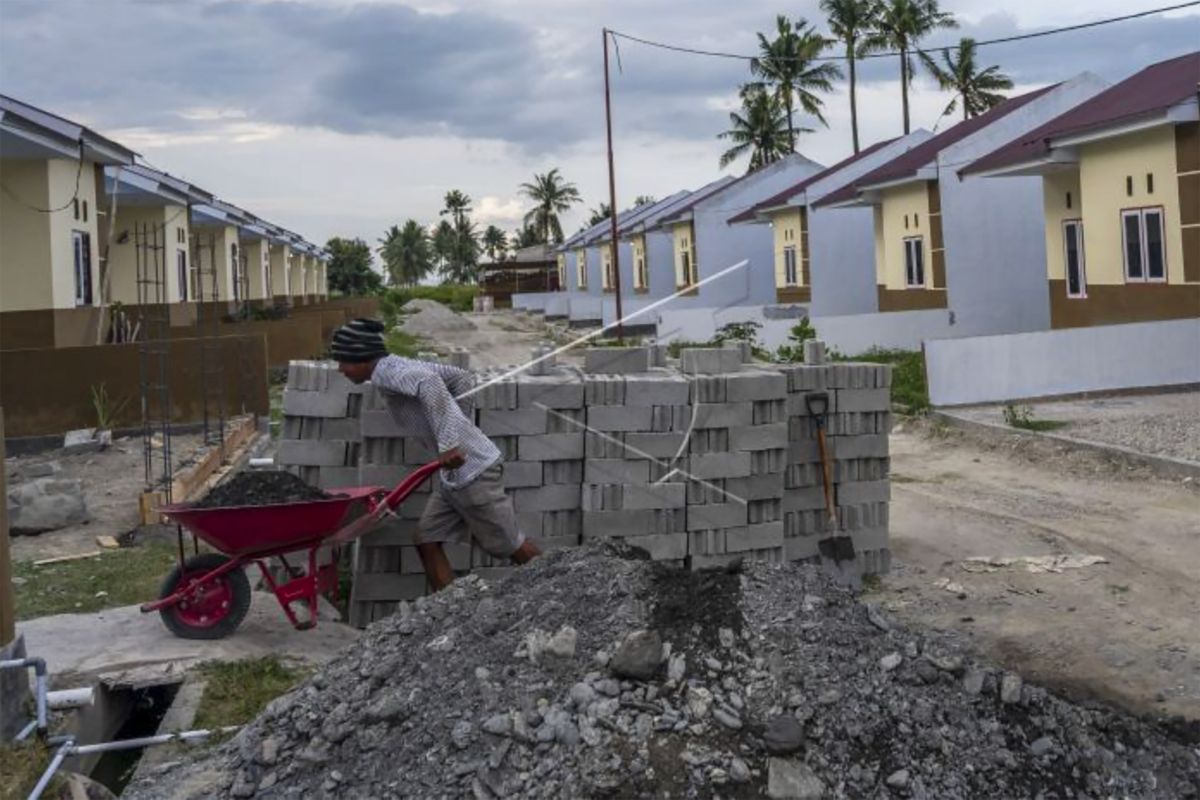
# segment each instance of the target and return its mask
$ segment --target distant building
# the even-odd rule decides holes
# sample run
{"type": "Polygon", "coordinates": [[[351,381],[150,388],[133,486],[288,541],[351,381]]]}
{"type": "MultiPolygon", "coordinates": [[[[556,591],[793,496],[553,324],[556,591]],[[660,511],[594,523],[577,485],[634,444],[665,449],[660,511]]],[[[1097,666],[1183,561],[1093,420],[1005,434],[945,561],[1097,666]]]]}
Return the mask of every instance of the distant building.
{"type": "Polygon", "coordinates": [[[537,244],[515,251],[513,259],[480,264],[480,289],[482,294],[493,297],[494,308],[510,308],[512,293],[554,292],[559,290],[561,254],[557,254],[555,245],[537,244]]]}

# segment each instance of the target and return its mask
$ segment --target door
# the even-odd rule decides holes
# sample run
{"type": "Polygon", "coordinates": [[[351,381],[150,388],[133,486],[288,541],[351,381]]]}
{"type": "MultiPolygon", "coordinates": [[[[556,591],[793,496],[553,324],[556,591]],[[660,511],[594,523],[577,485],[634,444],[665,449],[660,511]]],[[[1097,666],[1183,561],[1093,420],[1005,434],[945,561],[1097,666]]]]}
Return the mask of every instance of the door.
{"type": "Polygon", "coordinates": [[[75,306],[86,306],[92,304],[92,280],[90,250],[90,233],[81,231],[72,231],[75,286],[75,306]]]}
{"type": "Polygon", "coordinates": [[[1064,256],[1065,262],[1067,296],[1071,298],[1086,298],[1086,282],[1084,258],[1082,221],[1077,220],[1063,222],[1064,256]]]}

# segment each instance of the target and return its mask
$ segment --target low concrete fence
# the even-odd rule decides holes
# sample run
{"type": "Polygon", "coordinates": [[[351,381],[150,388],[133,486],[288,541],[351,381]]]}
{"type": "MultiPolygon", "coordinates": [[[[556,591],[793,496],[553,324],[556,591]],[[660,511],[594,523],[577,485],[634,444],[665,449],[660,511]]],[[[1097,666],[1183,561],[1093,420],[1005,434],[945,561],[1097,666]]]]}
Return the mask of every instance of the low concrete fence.
{"type": "MultiPolygon", "coordinates": [[[[140,425],[141,358],[138,343],[81,347],[0,351],[0,405],[5,408],[8,437],[47,435],[96,425],[96,413],[92,404],[92,388],[103,383],[114,408],[122,406],[114,421],[115,428],[140,425]]],[[[218,350],[208,351],[207,358],[219,358],[222,364],[224,401],[227,415],[247,412],[268,413],[266,340],[262,334],[220,337],[218,350]]],[[[201,419],[206,390],[201,369],[203,339],[169,339],[166,360],[172,422],[192,422],[201,419]]]]}
{"type": "Polygon", "coordinates": [[[1200,319],[1192,319],[928,341],[924,347],[931,403],[942,406],[1005,401],[1090,392],[1200,384],[1200,319]]]}
{"type": "MultiPolygon", "coordinates": [[[[596,348],[586,351],[585,372],[559,366],[498,381],[476,393],[470,413],[505,456],[504,477],[523,531],[539,538],[547,548],[571,547],[595,540],[620,539],[645,551],[651,558],[702,568],[726,565],[738,559],[807,561],[818,558],[820,544],[835,534],[828,526],[814,421],[804,399],[812,392],[825,391],[829,398],[828,434],[840,531],[853,539],[860,571],[868,575],[888,570],[888,452],[890,367],[872,364],[786,365],[743,364],[741,349],[689,349],[670,367],[649,366],[665,357],[662,348],[596,348]]],[[[296,362],[290,367],[278,461],[311,483],[327,488],[355,485],[390,486],[435,455],[393,420],[374,388],[350,385],[329,363],[296,362]]],[[[397,519],[363,538],[356,547],[350,621],[361,626],[392,612],[398,602],[425,594],[426,582],[413,540],[429,487],[400,508],[397,519]]],[[[467,543],[446,548],[455,570],[498,576],[512,568],[467,543]]]]}
{"type": "Polygon", "coordinates": [[[581,294],[574,294],[569,297],[568,315],[569,323],[579,325],[599,325],[602,319],[602,298],[597,296],[581,294]]]}
{"type": "MultiPolygon", "coordinates": [[[[267,364],[272,368],[284,368],[293,360],[321,357],[326,351],[329,339],[325,332],[324,312],[295,314],[285,319],[219,323],[218,330],[220,336],[261,336],[265,339],[267,364]]],[[[197,338],[197,328],[170,328],[170,337],[180,339],[197,338]]],[[[338,325],[345,320],[344,313],[339,311],[334,315],[340,315],[338,325]]]]}

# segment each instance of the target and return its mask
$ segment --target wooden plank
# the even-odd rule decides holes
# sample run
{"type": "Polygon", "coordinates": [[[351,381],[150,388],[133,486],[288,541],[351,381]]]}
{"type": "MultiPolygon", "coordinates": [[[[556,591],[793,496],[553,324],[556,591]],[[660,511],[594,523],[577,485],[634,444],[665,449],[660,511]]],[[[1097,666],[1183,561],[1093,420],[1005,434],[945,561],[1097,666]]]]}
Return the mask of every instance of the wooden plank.
{"type": "Polygon", "coordinates": [[[97,545],[105,549],[115,549],[120,547],[120,545],[116,538],[110,535],[99,535],[95,537],[97,545]]]}
{"type": "Polygon", "coordinates": [[[45,566],[60,563],[74,561],[101,556],[101,550],[96,550],[88,552],[55,557],[39,560],[33,562],[34,566],[45,566]]]}

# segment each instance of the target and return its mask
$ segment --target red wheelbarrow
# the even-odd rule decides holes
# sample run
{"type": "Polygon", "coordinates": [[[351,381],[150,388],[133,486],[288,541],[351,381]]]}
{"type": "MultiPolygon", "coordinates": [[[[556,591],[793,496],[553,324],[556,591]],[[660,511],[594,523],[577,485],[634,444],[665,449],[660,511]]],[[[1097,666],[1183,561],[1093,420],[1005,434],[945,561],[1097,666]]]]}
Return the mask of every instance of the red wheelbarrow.
{"type": "Polygon", "coordinates": [[[334,496],[327,499],[250,507],[194,508],[182,504],[163,506],[159,512],[220,552],[183,557],[182,538],[178,564],[164,581],[158,600],[141,605],[141,612],[158,611],[166,627],[178,637],[193,639],[218,639],[230,635],[241,623],[249,609],[251,592],[244,568],[253,561],[294,626],[301,630],[316,626],[318,598],[321,593],[337,600],[337,548],[368,532],[441,467],[436,461],[425,464],[407,476],[391,492],[377,486],[329,490],[334,496]],[[308,550],[307,573],[278,583],[267,566],[270,558],[278,557],[291,577],[291,566],[283,556],[288,552],[308,550]],[[330,563],[318,566],[316,552],[327,545],[335,550],[330,563]],[[300,620],[290,606],[297,601],[308,603],[307,619],[300,620]],[[347,522],[352,506],[360,502],[366,503],[365,513],[347,522]]]}

